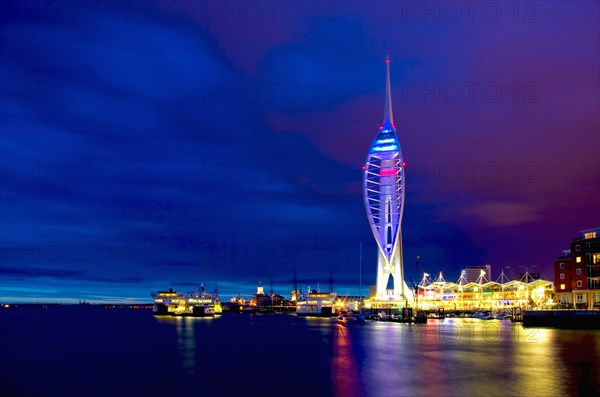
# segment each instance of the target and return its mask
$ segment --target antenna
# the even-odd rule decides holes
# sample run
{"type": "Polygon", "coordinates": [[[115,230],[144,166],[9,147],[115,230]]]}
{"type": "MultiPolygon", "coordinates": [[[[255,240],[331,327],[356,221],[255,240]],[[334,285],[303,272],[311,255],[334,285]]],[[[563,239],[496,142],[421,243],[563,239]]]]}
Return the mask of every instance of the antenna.
{"type": "Polygon", "coordinates": [[[387,128],[394,129],[394,124],[392,108],[391,95],[390,70],[390,59],[389,54],[386,58],[386,93],[384,115],[383,128],[387,128]]]}

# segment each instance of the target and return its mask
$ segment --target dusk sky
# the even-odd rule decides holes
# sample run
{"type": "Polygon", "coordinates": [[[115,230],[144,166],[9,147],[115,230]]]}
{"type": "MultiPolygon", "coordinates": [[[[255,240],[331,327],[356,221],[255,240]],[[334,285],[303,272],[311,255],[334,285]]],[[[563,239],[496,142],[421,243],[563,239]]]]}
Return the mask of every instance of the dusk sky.
{"type": "Polygon", "coordinates": [[[363,161],[384,117],[385,57],[390,54],[394,119],[406,167],[406,197],[402,227],[405,271],[416,281],[424,271],[456,281],[463,266],[491,264],[494,280],[504,266],[515,277],[527,269],[552,279],[553,260],[581,230],[600,226],[600,3],[596,1],[471,2],[229,2],[155,1],[133,2],[55,2],[1,1],[0,6],[0,230],[1,234],[0,301],[5,302],[65,302],[82,299],[94,302],[150,301],[149,292],[170,287],[189,292],[202,282],[212,291],[217,281],[221,296],[251,295],[259,281],[288,297],[295,270],[302,289],[327,285],[331,273],[338,293],[359,293],[359,245],[362,241],[363,294],[375,282],[377,250],[365,213],[361,188],[363,161]]]}

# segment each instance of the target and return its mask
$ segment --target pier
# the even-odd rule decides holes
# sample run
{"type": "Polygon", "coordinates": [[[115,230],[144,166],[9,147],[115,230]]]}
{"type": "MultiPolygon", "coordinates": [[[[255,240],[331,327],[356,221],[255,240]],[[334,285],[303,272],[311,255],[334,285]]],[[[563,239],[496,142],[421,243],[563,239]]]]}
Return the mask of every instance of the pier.
{"type": "Polygon", "coordinates": [[[523,312],[523,327],[550,327],[568,329],[600,329],[600,310],[532,310],[523,312]]]}

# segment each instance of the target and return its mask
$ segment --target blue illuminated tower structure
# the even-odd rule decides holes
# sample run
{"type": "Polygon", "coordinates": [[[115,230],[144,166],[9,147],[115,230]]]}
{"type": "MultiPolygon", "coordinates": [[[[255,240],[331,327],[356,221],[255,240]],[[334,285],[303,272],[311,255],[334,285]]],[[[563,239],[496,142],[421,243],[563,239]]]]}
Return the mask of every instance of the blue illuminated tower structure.
{"type": "Polygon", "coordinates": [[[393,119],[390,78],[389,56],[386,60],[386,92],[384,116],[383,122],[369,150],[364,167],[363,187],[365,207],[370,225],[378,246],[378,258],[376,288],[376,300],[397,300],[412,299],[413,295],[404,280],[402,252],[401,225],[405,193],[405,180],[404,165],[400,145],[397,137],[393,119]]]}

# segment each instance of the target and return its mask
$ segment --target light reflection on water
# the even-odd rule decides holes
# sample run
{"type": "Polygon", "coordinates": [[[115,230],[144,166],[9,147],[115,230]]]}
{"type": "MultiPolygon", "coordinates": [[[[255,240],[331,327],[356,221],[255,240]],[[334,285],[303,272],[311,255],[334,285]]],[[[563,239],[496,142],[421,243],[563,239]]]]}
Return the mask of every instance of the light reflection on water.
{"type": "Polygon", "coordinates": [[[359,366],[355,357],[352,351],[352,342],[349,335],[349,331],[345,326],[338,324],[333,333],[333,352],[331,362],[331,373],[332,387],[334,395],[339,396],[351,397],[363,395],[362,384],[360,380],[359,366]]]}
{"type": "MultiPolygon", "coordinates": [[[[598,392],[600,358],[598,352],[600,333],[585,331],[587,348],[578,343],[576,350],[561,357],[561,351],[566,345],[564,339],[569,332],[578,332],[550,329],[525,329],[521,325],[503,321],[486,321],[467,319],[448,319],[444,321],[430,321],[427,325],[379,324],[362,329],[360,339],[364,347],[363,381],[367,395],[384,395],[391,391],[396,395],[560,395],[573,394],[581,382],[587,382],[587,390],[598,392]],[[566,379],[570,375],[565,371],[564,362],[583,351],[587,354],[587,374],[581,374],[580,383],[572,383],[566,379]]],[[[581,362],[568,365],[576,373],[581,372],[581,362]]]]}
{"type": "Polygon", "coordinates": [[[229,314],[214,318],[155,317],[144,310],[6,310],[0,314],[0,395],[80,397],[177,395],[240,396],[253,395],[272,396],[392,396],[465,395],[469,396],[546,395],[600,395],[600,331],[574,331],[551,329],[527,329],[506,321],[469,319],[448,319],[423,325],[373,322],[342,327],[333,319],[307,319],[285,314],[229,314]],[[33,373],[37,382],[30,382],[33,373]]]}
{"type": "MultiPolygon", "coordinates": [[[[330,349],[330,390],[332,395],[342,397],[396,395],[400,396],[429,395],[551,395],[586,394],[588,390],[597,393],[600,376],[600,332],[594,332],[547,329],[525,329],[521,325],[503,321],[484,321],[476,319],[448,319],[441,321],[429,321],[427,325],[387,323],[352,324],[343,326],[331,319],[282,316],[281,320],[291,323],[283,326],[303,327],[318,338],[313,340],[325,350],[330,349]]],[[[214,338],[219,336],[210,335],[210,323],[203,326],[197,335],[198,322],[215,321],[220,319],[157,317],[157,322],[174,325],[182,366],[186,373],[193,374],[198,366],[198,337],[214,338]]],[[[264,320],[260,316],[248,318],[246,325],[248,334],[252,335],[264,320]]],[[[282,343],[293,345],[296,341],[290,340],[282,343]]]]}
{"type": "Polygon", "coordinates": [[[181,357],[181,363],[186,373],[191,374],[196,371],[197,363],[196,364],[197,347],[195,331],[196,323],[200,321],[208,322],[213,320],[213,318],[207,317],[182,317],[160,316],[156,316],[157,322],[165,324],[170,324],[175,326],[177,338],[177,347],[181,357]]]}

